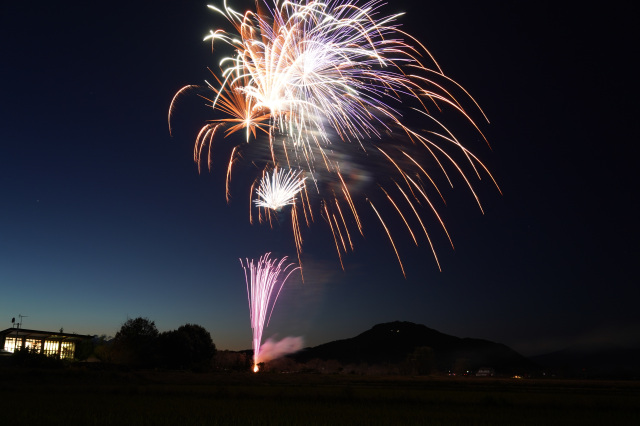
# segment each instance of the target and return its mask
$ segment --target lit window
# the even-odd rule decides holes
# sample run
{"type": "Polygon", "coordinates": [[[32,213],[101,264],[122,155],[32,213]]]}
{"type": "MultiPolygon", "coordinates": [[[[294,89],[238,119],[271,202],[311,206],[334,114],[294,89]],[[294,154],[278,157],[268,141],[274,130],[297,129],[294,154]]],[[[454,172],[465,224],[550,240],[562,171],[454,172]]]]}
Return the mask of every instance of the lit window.
{"type": "Polygon", "coordinates": [[[18,341],[18,345],[22,344],[21,343],[21,339],[17,339],[12,337],[6,337],[5,340],[4,350],[8,352],[14,352],[16,348],[16,341],[18,341]]]}
{"type": "Polygon", "coordinates": [[[70,359],[74,358],[75,346],[75,342],[62,342],[61,345],[61,358],[70,359]]]}
{"type": "Polygon", "coordinates": [[[48,356],[57,356],[58,352],[59,342],[55,341],[47,340],[44,343],[44,354],[48,356]]]}
{"type": "Polygon", "coordinates": [[[41,340],[31,339],[26,339],[25,342],[25,348],[29,350],[31,352],[35,352],[40,353],[41,349],[41,340]]]}

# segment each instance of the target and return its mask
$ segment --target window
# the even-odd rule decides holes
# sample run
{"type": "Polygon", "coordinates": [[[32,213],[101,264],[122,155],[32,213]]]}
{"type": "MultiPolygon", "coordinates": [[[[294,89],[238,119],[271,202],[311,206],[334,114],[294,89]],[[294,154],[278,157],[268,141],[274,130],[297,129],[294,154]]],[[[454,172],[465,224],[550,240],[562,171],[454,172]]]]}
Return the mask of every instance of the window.
{"type": "Polygon", "coordinates": [[[44,343],[44,351],[43,353],[48,356],[57,356],[58,352],[59,342],[57,341],[46,340],[44,343]]]}
{"type": "Polygon", "coordinates": [[[25,342],[25,348],[29,350],[31,352],[40,353],[41,351],[41,344],[42,344],[41,340],[31,339],[26,339],[25,342]]]}
{"type": "Polygon", "coordinates": [[[10,352],[14,352],[16,348],[16,343],[17,341],[18,349],[21,345],[21,339],[17,339],[13,337],[6,337],[5,340],[4,350],[10,352]]]}
{"type": "Polygon", "coordinates": [[[74,358],[75,348],[75,342],[61,342],[61,358],[70,359],[74,358]]]}

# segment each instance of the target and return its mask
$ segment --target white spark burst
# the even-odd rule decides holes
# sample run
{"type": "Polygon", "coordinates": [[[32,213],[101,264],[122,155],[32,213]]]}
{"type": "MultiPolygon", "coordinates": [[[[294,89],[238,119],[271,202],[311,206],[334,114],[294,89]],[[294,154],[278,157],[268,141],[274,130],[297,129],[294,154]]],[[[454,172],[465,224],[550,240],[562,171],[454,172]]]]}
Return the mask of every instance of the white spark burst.
{"type": "Polygon", "coordinates": [[[263,176],[260,185],[256,190],[256,194],[259,198],[254,200],[255,206],[278,210],[287,205],[291,205],[295,204],[295,197],[304,187],[304,182],[307,177],[301,177],[303,170],[290,170],[286,173],[275,168],[269,177],[268,172],[263,176]]]}

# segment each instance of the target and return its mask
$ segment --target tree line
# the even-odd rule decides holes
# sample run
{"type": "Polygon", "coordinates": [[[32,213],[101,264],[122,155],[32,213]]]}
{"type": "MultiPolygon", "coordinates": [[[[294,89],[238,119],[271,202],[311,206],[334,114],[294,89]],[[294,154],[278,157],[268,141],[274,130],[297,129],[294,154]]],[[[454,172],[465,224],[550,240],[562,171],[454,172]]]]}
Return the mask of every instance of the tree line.
{"type": "Polygon", "coordinates": [[[205,371],[211,368],[213,359],[216,353],[216,347],[212,340],[210,333],[200,325],[192,324],[185,324],[174,330],[160,333],[157,329],[154,322],[146,318],[138,317],[133,319],[128,319],[121,327],[113,339],[108,340],[105,335],[85,344],[78,348],[77,358],[81,359],[93,356],[102,362],[136,368],[154,368],[205,371]]]}

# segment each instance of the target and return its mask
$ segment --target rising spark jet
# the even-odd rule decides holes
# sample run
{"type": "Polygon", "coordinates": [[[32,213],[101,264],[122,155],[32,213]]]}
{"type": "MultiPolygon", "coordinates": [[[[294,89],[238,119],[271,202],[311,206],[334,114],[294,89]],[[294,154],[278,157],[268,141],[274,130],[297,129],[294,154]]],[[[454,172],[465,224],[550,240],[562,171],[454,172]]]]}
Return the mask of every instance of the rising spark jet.
{"type": "Polygon", "coordinates": [[[276,302],[284,284],[291,274],[300,268],[293,263],[285,264],[287,257],[283,257],[280,261],[269,258],[270,253],[266,253],[257,261],[246,259],[244,263],[240,258],[240,263],[244,269],[250,313],[251,326],[253,333],[254,371],[257,372],[260,360],[260,349],[264,326],[268,324],[276,302]]]}

